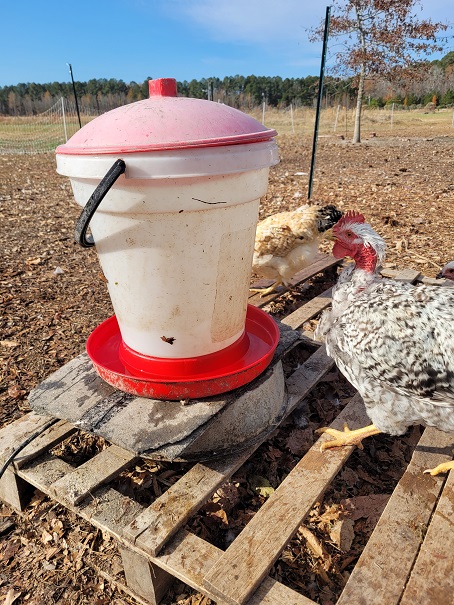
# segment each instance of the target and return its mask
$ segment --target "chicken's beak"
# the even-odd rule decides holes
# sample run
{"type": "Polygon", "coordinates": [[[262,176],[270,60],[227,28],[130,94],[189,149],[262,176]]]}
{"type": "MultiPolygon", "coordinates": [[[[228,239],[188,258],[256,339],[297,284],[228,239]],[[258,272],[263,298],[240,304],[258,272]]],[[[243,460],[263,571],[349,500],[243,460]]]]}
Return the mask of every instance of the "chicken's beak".
{"type": "Polygon", "coordinates": [[[436,275],[436,279],[442,279],[444,277],[442,271],[441,271],[436,275]]]}

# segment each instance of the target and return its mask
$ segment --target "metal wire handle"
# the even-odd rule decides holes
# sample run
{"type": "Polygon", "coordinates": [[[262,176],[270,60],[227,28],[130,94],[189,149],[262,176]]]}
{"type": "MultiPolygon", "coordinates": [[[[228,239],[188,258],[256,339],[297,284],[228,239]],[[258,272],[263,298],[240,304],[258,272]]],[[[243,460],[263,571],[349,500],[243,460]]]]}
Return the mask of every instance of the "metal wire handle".
{"type": "Polygon", "coordinates": [[[109,170],[96,188],[83,209],[77,221],[75,229],[74,238],[76,242],[85,248],[93,247],[95,243],[92,237],[86,234],[90,222],[95,212],[107,193],[121,174],[125,173],[126,165],[122,159],[118,159],[109,170]]]}

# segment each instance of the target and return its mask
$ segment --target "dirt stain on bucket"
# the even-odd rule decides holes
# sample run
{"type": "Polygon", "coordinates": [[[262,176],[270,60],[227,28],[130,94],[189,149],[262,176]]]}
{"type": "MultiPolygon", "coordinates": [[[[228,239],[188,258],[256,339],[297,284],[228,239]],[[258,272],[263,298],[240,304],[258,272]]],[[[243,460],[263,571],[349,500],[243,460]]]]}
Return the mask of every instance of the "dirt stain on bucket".
{"type": "Polygon", "coordinates": [[[244,330],[250,278],[255,230],[255,224],[251,227],[227,233],[222,236],[220,248],[216,287],[216,294],[211,327],[211,337],[213,342],[220,342],[236,334],[240,334],[244,330]]]}

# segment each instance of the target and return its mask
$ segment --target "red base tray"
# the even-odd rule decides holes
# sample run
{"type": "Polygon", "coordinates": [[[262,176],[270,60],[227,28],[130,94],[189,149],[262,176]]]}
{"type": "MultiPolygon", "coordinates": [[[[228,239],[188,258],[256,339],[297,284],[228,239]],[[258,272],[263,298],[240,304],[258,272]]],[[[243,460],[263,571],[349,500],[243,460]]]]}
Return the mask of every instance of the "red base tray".
{"type": "Polygon", "coordinates": [[[167,359],[146,356],[132,350],[123,342],[116,317],[112,316],[97,327],[87,339],[87,352],[98,374],[109,384],[122,391],[138,396],[166,400],[181,400],[207,397],[227,392],[244,385],[250,382],[266,369],[271,361],[280,337],[279,330],[276,323],[268,314],[254,306],[248,305],[244,334],[238,341],[219,352],[199,357],[183,359],[167,359]]]}

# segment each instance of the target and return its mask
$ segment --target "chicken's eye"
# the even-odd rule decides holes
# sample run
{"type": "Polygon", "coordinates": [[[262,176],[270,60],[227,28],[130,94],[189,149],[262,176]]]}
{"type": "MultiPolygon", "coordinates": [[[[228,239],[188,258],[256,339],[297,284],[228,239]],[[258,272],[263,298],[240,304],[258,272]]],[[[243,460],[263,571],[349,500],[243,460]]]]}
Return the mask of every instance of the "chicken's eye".
{"type": "Polygon", "coordinates": [[[353,233],[350,231],[346,231],[345,234],[347,238],[349,238],[353,237],[353,233]]]}

